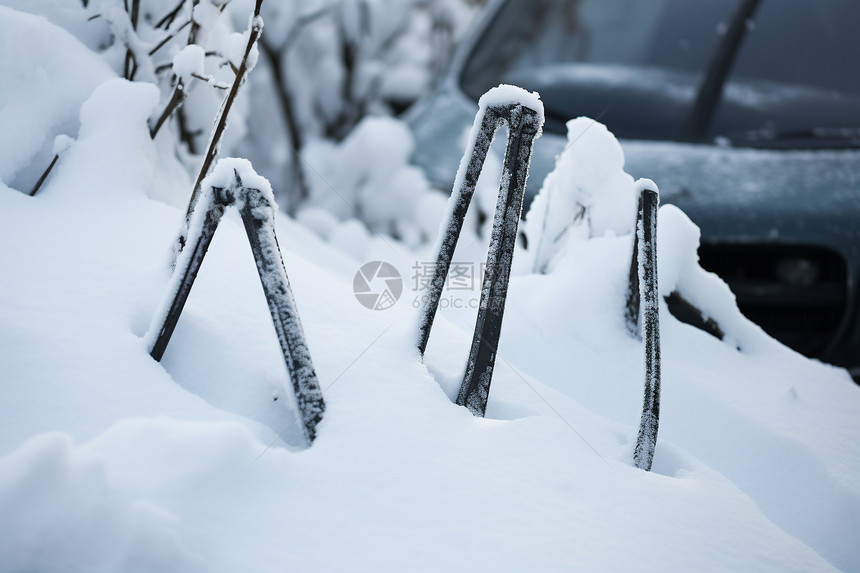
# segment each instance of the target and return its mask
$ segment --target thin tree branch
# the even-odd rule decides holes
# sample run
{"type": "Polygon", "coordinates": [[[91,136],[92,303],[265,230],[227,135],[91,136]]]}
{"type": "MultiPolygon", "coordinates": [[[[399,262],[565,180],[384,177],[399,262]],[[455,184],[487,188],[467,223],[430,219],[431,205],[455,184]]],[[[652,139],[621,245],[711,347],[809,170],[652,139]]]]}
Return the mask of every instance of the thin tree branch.
{"type": "Polygon", "coordinates": [[[59,154],[56,154],[53,158],[49,165],[43,173],[35,184],[32,190],[30,191],[29,196],[34,196],[38,191],[56,164],[59,158],[59,154]]]}
{"type": "Polygon", "coordinates": [[[191,26],[189,33],[188,40],[188,45],[196,43],[197,35],[200,28],[200,24],[195,20],[194,15],[194,9],[198,2],[195,0],[192,4],[190,16],[191,26]]]}
{"type": "Polygon", "coordinates": [[[132,0],[131,17],[131,22],[133,28],[136,32],[139,18],[140,0],[132,0]]]}
{"type": "Polygon", "coordinates": [[[154,73],[157,77],[164,73],[170,71],[172,74],[172,69],[173,65],[172,61],[168,61],[158,65],[154,69],[154,73]]]}
{"type": "Polygon", "coordinates": [[[169,101],[163,112],[150,131],[151,138],[154,139],[162,126],[170,116],[182,103],[186,97],[186,93],[181,79],[178,79],[177,83],[172,93],[169,101]]]}
{"type": "Polygon", "coordinates": [[[176,32],[170,34],[166,36],[153,48],[148,52],[149,57],[153,55],[165,45],[175,37],[177,33],[181,31],[185,28],[190,24],[191,24],[191,20],[188,20],[178,28],[177,28],[176,32]]]}
{"type": "Polygon", "coordinates": [[[206,83],[212,87],[217,89],[226,90],[231,88],[230,84],[216,80],[213,76],[209,75],[203,75],[195,73],[192,73],[191,76],[206,83]]]}
{"type": "Polygon", "coordinates": [[[236,76],[229,92],[223,103],[202,164],[193,188],[186,211],[186,221],[187,223],[199,197],[201,183],[211,168],[218,153],[222,137],[226,129],[228,116],[240,88],[248,71],[248,59],[262,32],[263,23],[260,14],[261,7],[263,0],[257,0],[252,20],[248,42],[236,76]]]}
{"type": "Polygon", "coordinates": [[[287,33],[285,37],[284,43],[280,46],[279,51],[283,53],[288,52],[296,41],[303,28],[331,12],[338,5],[333,3],[318,10],[305,15],[298,17],[287,33]]]}
{"type": "Polygon", "coordinates": [[[286,125],[292,154],[292,165],[295,178],[299,189],[298,198],[303,199],[310,195],[299,155],[299,151],[303,146],[303,138],[295,115],[292,95],[286,87],[283,69],[283,60],[288,52],[284,48],[279,53],[264,41],[260,42],[263,51],[267,56],[270,62],[274,81],[276,85],[276,92],[286,125]]]}
{"type": "Polygon", "coordinates": [[[129,46],[127,48],[124,67],[124,78],[128,80],[133,80],[135,75],[137,66],[135,58],[132,50],[129,46]]]}
{"type": "MultiPolygon", "coordinates": [[[[174,9],[168,13],[157,22],[155,26],[156,29],[162,28],[169,29],[173,22],[180,12],[188,0],[181,0],[174,9]]],[[[196,5],[199,3],[199,0],[193,0],[193,4],[196,5]]]]}
{"type": "MultiPolygon", "coordinates": [[[[124,77],[129,80],[133,80],[138,66],[135,56],[130,46],[129,46],[126,53],[124,73],[124,77]]],[[[136,32],[139,16],[140,0],[132,0],[132,5],[130,11],[130,18],[132,30],[136,32]]],[[[126,12],[129,12],[128,0],[125,1],[126,12]]]]}
{"type": "Polygon", "coordinates": [[[176,112],[177,124],[181,141],[185,143],[188,153],[192,155],[198,155],[197,146],[195,142],[195,138],[202,133],[202,129],[192,131],[188,125],[189,122],[185,113],[184,107],[179,106],[176,112]]]}

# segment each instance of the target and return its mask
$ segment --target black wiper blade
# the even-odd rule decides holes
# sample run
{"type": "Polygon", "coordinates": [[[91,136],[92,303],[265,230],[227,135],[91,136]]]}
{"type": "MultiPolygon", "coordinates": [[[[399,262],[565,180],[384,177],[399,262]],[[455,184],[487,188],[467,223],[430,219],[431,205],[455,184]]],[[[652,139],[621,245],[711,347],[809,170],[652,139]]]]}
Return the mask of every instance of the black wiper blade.
{"type": "Polygon", "coordinates": [[[709,127],[726,80],[747,28],[747,22],[751,20],[761,0],[741,0],[727,27],[722,40],[718,44],[712,55],[697,93],[696,98],[679,133],[679,139],[683,141],[700,141],[709,127]]]}

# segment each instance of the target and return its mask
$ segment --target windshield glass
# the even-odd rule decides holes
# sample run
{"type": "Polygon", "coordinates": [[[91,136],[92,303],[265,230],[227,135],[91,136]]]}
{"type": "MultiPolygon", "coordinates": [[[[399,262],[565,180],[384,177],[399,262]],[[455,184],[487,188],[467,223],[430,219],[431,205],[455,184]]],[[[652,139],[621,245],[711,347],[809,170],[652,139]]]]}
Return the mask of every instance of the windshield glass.
{"type": "MultiPolygon", "coordinates": [[[[710,63],[738,7],[739,0],[513,0],[503,5],[468,58],[461,76],[462,89],[474,99],[498,83],[511,83],[540,92],[547,111],[547,130],[563,133],[565,120],[582,115],[598,118],[620,137],[642,139],[677,139],[710,63]]],[[[736,145],[799,147],[839,147],[860,145],[860,75],[856,68],[860,57],[860,36],[855,29],[860,20],[859,0],[762,0],[752,19],[748,20],[731,70],[701,140],[712,141],[726,139],[736,145]]]]}

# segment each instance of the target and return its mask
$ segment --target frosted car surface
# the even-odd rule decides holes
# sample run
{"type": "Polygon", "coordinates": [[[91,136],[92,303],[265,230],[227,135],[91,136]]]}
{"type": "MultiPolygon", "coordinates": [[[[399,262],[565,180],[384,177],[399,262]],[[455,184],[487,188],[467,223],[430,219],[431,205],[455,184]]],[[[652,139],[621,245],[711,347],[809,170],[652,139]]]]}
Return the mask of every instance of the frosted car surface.
{"type": "Polygon", "coordinates": [[[860,37],[850,29],[860,18],[860,4],[851,0],[571,0],[567,1],[509,0],[494,2],[460,46],[447,75],[434,93],[411,109],[409,120],[418,142],[413,158],[441,186],[450,188],[461,154],[461,138],[474,116],[480,94],[499,83],[512,83],[540,93],[546,112],[545,136],[536,142],[525,209],[565,144],[565,122],[582,115],[598,119],[621,139],[628,174],[654,179],[660,186],[662,202],[678,204],[703,231],[699,254],[703,267],[718,273],[731,287],[743,312],[776,338],[800,352],[847,368],[860,380],[860,127],[860,75],[850,71],[860,56],[860,37]]]}

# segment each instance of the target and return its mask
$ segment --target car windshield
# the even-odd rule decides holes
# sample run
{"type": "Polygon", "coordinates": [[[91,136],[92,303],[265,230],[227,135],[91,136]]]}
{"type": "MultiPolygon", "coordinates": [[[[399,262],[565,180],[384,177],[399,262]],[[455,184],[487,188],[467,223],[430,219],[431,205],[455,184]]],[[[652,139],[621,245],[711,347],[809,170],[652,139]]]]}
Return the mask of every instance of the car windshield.
{"type": "MultiPolygon", "coordinates": [[[[511,83],[540,92],[547,111],[547,130],[563,133],[565,120],[582,115],[598,118],[620,137],[639,139],[684,139],[681,134],[704,80],[725,39],[743,0],[510,0],[502,6],[465,62],[460,81],[465,92],[475,99],[498,83],[511,83]]],[[[860,147],[860,36],[855,29],[860,21],[860,0],[759,0],[751,18],[738,22],[741,38],[719,97],[709,111],[709,121],[695,139],[713,142],[726,141],[739,146],[786,147],[860,147]]]]}

